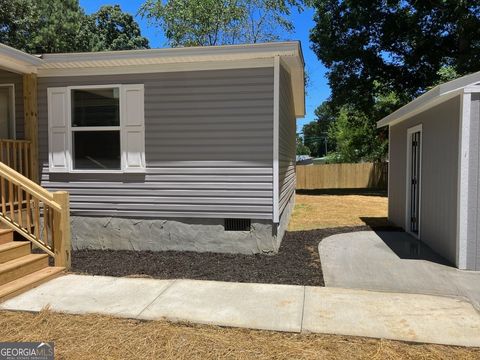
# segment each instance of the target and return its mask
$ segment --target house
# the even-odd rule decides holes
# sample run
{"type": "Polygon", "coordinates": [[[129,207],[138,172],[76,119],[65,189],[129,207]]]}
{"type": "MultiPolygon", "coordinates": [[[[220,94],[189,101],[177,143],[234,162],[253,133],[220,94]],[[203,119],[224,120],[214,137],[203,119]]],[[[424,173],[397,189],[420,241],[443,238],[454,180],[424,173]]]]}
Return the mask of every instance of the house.
{"type": "MultiPolygon", "coordinates": [[[[9,153],[0,146],[0,159],[6,164],[36,182],[49,192],[65,191],[70,194],[71,234],[73,249],[183,250],[248,253],[274,252],[278,249],[293,207],[295,184],[295,146],[296,118],[305,116],[304,65],[300,43],[295,41],[261,44],[83,53],[30,55],[0,44],[0,136],[9,153]]],[[[14,220],[8,220],[10,227],[15,228],[14,220]]]]}
{"type": "Polygon", "coordinates": [[[390,143],[389,154],[389,196],[388,216],[390,221],[425,243],[460,269],[480,270],[480,173],[480,72],[478,72],[437,86],[378,122],[378,127],[388,126],[390,143]]]}

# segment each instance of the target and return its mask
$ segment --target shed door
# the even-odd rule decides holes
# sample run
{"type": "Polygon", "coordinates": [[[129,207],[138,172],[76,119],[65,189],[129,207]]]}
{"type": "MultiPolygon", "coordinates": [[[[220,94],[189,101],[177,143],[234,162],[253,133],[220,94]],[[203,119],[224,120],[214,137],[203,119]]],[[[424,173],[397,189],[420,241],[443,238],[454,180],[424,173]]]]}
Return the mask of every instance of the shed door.
{"type": "Polygon", "coordinates": [[[409,145],[407,168],[407,217],[407,224],[409,232],[418,237],[420,229],[420,210],[421,188],[421,165],[422,135],[422,131],[421,127],[416,127],[408,130],[408,147],[409,145]]]}

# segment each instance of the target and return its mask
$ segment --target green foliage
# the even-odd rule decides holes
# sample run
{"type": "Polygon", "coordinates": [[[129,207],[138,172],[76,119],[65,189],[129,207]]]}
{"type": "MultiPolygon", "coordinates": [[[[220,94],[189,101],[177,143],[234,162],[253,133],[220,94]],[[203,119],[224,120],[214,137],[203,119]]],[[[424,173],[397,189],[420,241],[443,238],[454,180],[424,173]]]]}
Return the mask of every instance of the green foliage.
{"type": "Polygon", "coordinates": [[[379,161],[383,160],[387,149],[387,139],[383,137],[378,136],[375,122],[363,113],[347,106],[341,108],[336,121],[331,123],[329,131],[329,136],[332,141],[336,143],[336,150],[328,154],[327,158],[327,162],[332,163],[353,163],[367,161],[379,161]]]}
{"type": "Polygon", "coordinates": [[[115,50],[144,49],[149,47],[148,41],[145,37],[141,36],[140,28],[131,14],[123,13],[119,5],[112,6],[108,5],[102,7],[95,13],[91,15],[94,27],[93,32],[95,35],[95,42],[93,47],[93,51],[115,50]]]}
{"type": "Polygon", "coordinates": [[[304,145],[302,137],[298,134],[296,134],[296,155],[310,155],[310,149],[305,145],[304,145]]]}
{"type": "Polygon", "coordinates": [[[330,155],[331,161],[364,161],[384,158],[387,150],[385,130],[375,130],[375,122],[397,109],[433,86],[471,72],[480,70],[480,41],[480,1],[451,0],[433,1],[399,0],[386,1],[382,0],[315,0],[315,25],[310,34],[313,50],[328,69],[328,78],[332,94],[327,102],[335,120],[329,129],[330,141],[335,149],[330,155]]]}
{"type": "Polygon", "coordinates": [[[0,0],[0,42],[21,50],[31,53],[53,53],[110,50],[141,48],[148,47],[148,41],[140,35],[138,24],[134,21],[132,16],[122,12],[119,6],[104,6],[96,13],[91,16],[86,15],[80,6],[78,0],[0,0]]]}
{"type": "Polygon", "coordinates": [[[332,92],[332,102],[337,108],[349,103],[368,113],[376,100],[375,82],[382,84],[384,92],[394,91],[404,104],[441,79],[441,69],[448,65],[460,75],[480,70],[478,59],[480,55],[480,1],[447,0],[437,1],[396,0],[387,1],[381,0],[317,0],[315,4],[316,10],[315,20],[316,24],[311,33],[312,47],[318,57],[329,68],[328,77],[332,92]]]}
{"type": "Polygon", "coordinates": [[[294,0],[171,0],[164,1],[160,0],[147,0],[141,7],[140,13],[147,18],[161,26],[171,46],[197,46],[248,43],[277,40],[279,36],[279,30],[293,31],[294,25],[288,18],[292,7],[302,10],[300,1],[294,0]]]}

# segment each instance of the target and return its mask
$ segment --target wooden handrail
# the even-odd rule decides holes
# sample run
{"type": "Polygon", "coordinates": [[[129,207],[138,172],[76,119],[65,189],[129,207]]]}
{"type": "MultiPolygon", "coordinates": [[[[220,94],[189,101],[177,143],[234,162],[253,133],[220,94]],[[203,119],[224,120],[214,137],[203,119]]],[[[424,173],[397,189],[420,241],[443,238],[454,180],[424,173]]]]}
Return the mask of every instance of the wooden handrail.
{"type": "Polygon", "coordinates": [[[4,164],[0,162],[0,176],[2,175],[9,178],[12,183],[23,188],[33,194],[38,198],[56,210],[61,211],[60,205],[56,203],[53,199],[53,194],[44,188],[9,167],[4,164]]]}
{"type": "Polygon", "coordinates": [[[33,177],[33,166],[32,151],[31,142],[27,140],[0,139],[0,161],[16,171],[29,178],[33,177]]]}
{"type": "Polygon", "coordinates": [[[0,221],[30,241],[55,259],[55,265],[70,268],[70,240],[69,197],[67,192],[57,192],[51,193],[15,170],[0,162],[0,194],[1,198],[0,221]]]}

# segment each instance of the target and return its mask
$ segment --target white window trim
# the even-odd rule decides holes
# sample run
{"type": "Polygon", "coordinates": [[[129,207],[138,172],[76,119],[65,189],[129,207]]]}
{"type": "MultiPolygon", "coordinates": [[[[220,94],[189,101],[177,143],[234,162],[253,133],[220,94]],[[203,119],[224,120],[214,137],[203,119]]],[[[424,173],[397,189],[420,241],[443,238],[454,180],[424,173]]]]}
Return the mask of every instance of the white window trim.
{"type": "MultiPolygon", "coordinates": [[[[122,111],[123,107],[122,90],[124,86],[121,84],[104,84],[102,85],[93,85],[71,86],[66,86],[67,94],[67,146],[67,153],[68,173],[76,174],[78,173],[109,174],[138,173],[145,173],[145,168],[133,171],[127,171],[124,155],[124,148],[123,133],[126,131],[125,116],[124,112],[122,111]],[[73,169],[73,148],[72,139],[74,131],[107,131],[110,130],[120,131],[120,169],[73,169]],[[76,128],[72,131],[72,90],[103,89],[118,88],[119,92],[119,106],[120,126],[85,127],[76,128]]],[[[145,158],[144,149],[143,151],[142,157],[145,158]]]]}
{"type": "Polygon", "coordinates": [[[0,83],[0,87],[6,87],[10,89],[11,98],[10,100],[10,104],[12,111],[11,117],[9,120],[11,121],[12,131],[13,135],[12,135],[11,139],[15,140],[17,138],[16,133],[16,117],[15,96],[15,84],[11,83],[2,83],[1,85],[0,83]]]}
{"type": "Polygon", "coordinates": [[[421,239],[421,221],[422,187],[423,182],[422,182],[423,150],[423,128],[422,123],[413,127],[407,129],[407,142],[406,175],[406,190],[405,213],[405,231],[417,239],[421,239]],[[411,197],[411,188],[410,184],[411,178],[411,135],[416,132],[420,132],[420,161],[419,172],[420,176],[419,193],[418,221],[418,233],[416,234],[410,231],[411,205],[410,207],[411,197]]]}

